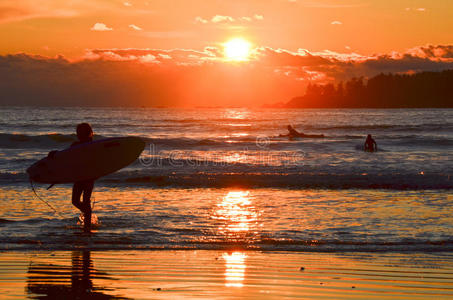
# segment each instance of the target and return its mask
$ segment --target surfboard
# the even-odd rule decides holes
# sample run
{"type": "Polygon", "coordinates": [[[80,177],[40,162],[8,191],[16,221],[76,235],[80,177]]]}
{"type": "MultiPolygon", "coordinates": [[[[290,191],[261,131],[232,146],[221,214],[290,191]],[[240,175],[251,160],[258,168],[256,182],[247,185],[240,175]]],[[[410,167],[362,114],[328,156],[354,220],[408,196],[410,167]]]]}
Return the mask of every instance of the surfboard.
{"type": "Polygon", "coordinates": [[[120,137],[116,138],[109,138],[77,145],[61,151],[57,151],[52,158],[46,157],[36,162],[27,169],[30,179],[36,182],[41,183],[55,184],[62,183],[71,183],[86,180],[93,180],[112,173],[127,166],[136,160],[144,149],[145,143],[141,138],[135,137],[120,137]]]}

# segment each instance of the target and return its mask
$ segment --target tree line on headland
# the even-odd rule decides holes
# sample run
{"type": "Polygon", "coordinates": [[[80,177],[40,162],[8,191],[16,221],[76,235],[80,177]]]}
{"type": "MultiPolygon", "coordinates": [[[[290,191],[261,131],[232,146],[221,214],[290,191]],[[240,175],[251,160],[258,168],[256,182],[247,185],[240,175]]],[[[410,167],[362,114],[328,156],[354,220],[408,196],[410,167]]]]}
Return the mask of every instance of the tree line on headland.
{"type": "Polygon", "coordinates": [[[320,84],[309,84],[304,96],[294,98],[285,104],[273,107],[298,108],[453,108],[453,70],[446,70],[441,72],[424,72],[412,74],[380,74],[365,81],[363,77],[359,78],[354,78],[345,82],[341,82],[336,85],[332,84],[318,85],[320,84]]]}

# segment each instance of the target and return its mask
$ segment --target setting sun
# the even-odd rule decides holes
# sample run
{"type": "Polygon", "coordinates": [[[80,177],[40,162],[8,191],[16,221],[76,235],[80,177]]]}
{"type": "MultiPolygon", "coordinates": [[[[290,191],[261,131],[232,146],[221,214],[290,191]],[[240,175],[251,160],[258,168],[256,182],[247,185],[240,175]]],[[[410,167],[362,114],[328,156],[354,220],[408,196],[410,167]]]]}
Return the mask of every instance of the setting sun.
{"type": "Polygon", "coordinates": [[[247,60],[250,54],[251,44],[247,41],[241,38],[235,38],[231,40],[224,44],[224,53],[226,58],[230,60],[241,61],[247,60]]]}

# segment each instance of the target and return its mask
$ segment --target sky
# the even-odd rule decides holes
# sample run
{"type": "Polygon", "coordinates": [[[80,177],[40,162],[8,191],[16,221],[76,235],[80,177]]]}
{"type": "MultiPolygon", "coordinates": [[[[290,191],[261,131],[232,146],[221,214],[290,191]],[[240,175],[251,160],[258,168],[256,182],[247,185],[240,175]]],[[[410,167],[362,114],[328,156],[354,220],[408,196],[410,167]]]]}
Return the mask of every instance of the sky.
{"type": "Polygon", "coordinates": [[[453,1],[449,0],[221,0],[92,0],[88,1],[72,0],[0,0],[0,88],[5,91],[0,99],[0,104],[185,106],[257,106],[267,103],[283,102],[303,94],[308,84],[336,82],[362,76],[366,78],[384,72],[409,73],[424,71],[436,71],[453,68],[453,1]]]}

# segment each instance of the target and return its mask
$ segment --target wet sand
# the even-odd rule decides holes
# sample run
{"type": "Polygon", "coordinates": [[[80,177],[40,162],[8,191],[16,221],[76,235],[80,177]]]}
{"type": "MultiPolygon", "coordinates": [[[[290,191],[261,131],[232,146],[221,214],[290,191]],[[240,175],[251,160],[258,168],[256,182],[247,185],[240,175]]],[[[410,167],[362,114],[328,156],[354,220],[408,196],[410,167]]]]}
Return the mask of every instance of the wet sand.
{"type": "Polygon", "coordinates": [[[192,250],[188,251],[80,251],[38,252],[20,252],[10,251],[0,253],[0,295],[2,299],[21,299],[25,298],[42,299],[124,299],[170,299],[193,298],[227,299],[236,298],[275,299],[292,298],[349,299],[400,299],[453,298],[453,253],[402,253],[303,253],[299,252],[217,251],[192,250]]]}

